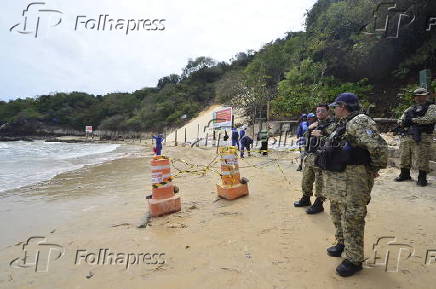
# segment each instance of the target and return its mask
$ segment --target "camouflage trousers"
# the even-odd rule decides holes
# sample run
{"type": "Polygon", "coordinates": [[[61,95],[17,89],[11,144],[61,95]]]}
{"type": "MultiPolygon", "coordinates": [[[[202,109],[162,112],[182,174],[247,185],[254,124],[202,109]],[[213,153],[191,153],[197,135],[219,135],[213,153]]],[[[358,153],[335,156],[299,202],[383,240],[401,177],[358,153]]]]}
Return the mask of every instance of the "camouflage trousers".
{"type": "Polygon", "coordinates": [[[370,195],[374,182],[373,178],[367,167],[360,165],[349,165],[344,172],[337,172],[323,171],[323,177],[325,193],[326,197],[330,199],[330,212],[331,218],[336,230],[335,236],[337,242],[346,245],[344,250],[346,259],[353,263],[357,264],[364,261],[364,237],[365,219],[367,212],[367,205],[370,201],[370,195]]]}
{"type": "Polygon", "coordinates": [[[304,162],[303,175],[302,182],[302,186],[303,196],[309,197],[313,195],[313,185],[315,182],[315,197],[319,197],[323,198],[322,187],[323,189],[322,170],[315,166],[315,154],[309,154],[305,157],[304,162]]]}
{"type": "Polygon", "coordinates": [[[410,136],[405,136],[401,137],[400,146],[400,168],[405,168],[409,169],[413,166],[418,170],[429,172],[430,171],[429,162],[431,158],[431,154],[432,134],[422,133],[422,139],[420,143],[416,143],[410,136]]]}

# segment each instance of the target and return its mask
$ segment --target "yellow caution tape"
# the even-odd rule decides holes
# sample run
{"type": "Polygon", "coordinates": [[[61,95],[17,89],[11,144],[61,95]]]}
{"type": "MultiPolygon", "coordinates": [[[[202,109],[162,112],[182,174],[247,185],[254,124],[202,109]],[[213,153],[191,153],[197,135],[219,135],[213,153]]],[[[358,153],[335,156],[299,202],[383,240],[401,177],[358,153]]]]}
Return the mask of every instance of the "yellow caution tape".
{"type": "Polygon", "coordinates": [[[163,181],[159,183],[153,184],[152,185],[153,188],[157,188],[162,187],[172,182],[174,178],[174,176],[173,178],[172,176],[168,178],[168,181],[163,181]]]}

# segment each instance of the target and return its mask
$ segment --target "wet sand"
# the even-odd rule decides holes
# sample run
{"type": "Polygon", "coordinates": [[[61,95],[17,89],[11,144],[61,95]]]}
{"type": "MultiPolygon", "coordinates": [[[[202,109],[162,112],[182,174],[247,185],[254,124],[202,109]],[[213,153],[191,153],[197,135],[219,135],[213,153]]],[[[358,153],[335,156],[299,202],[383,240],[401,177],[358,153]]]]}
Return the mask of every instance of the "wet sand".
{"type": "MultiPolygon", "coordinates": [[[[0,215],[2,220],[13,220],[13,227],[0,222],[2,235],[0,239],[0,249],[14,241],[25,238],[31,233],[38,232],[39,229],[63,223],[83,211],[87,211],[95,203],[100,203],[105,200],[101,198],[102,192],[114,187],[116,179],[112,173],[118,173],[114,170],[110,172],[104,170],[105,165],[87,165],[80,169],[67,172],[59,175],[49,180],[0,193],[0,215]],[[90,173],[93,174],[93,180],[101,185],[95,185],[92,180],[86,183],[82,182],[84,176],[90,173]]],[[[122,145],[115,150],[110,158],[126,158],[128,159],[137,158],[147,153],[150,149],[143,144],[137,143],[128,145],[122,145]]],[[[109,195],[109,199],[115,196],[109,195]]]]}
{"type": "MultiPolygon", "coordinates": [[[[252,157],[240,161],[241,175],[249,179],[250,196],[234,201],[218,200],[214,187],[220,177],[211,171],[205,176],[186,174],[175,179],[182,198],[182,212],[151,220],[151,227],[136,228],[148,210],[144,198],[151,191],[149,162],[151,157],[148,148],[142,156],[121,159],[57,176],[52,183],[37,188],[35,194],[46,196],[36,203],[32,202],[32,195],[21,190],[21,195],[30,199],[19,208],[41,212],[30,216],[25,215],[22,222],[35,223],[39,225],[21,231],[22,238],[13,240],[2,234],[0,239],[5,245],[0,248],[0,288],[269,288],[433,288],[436,280],[436,259],[426,258],[430,265],[425,264],[427,250],[436,250],[436,208],[435,177],[430,178],[432,184],[425,188],[417,188],[413,182],[399,184],[391,181],[398,171],[392,168],[383,171],[374,188],[368,212],[364,254],[370,259],[374,257],[373,245],[380,237],[393,236],[401,246],[392,244],[379,249],[379,255],[384,256],[388,248],[391,253],[387,270],[395,271],[399,248],[414,248],[414,254],[407,259],[407,251],[403,251],[397,272],[386,272],[383,266],[367,268],[357,275],[347,279],[336,276],[335,269],[342,259],[327,257],[324,249],[334,243],[334,229],[329,217],[327,203],[326,212],[310,217],[301,209],[293,208],[291,203],[300,197],[301,172],[296,172],[295,155],[274,153],[268,158],[252,157]],[[48,243],[63,246],[64,254],[60,259],[51,261],[47,272],[35,272],[35,268],[11,268],[9,261],[23,256],[22,243],[32,236],[45,236],[48,243]],[[80,264],[75,264],[76,257],[92,253],[98,255],[99,249],[128,254],[158,254],[162,264],[135,263],[127,267],[121,258],[119,264],[92,265],[83,257],[79,257],[80,264]],[[270,161],[280,157],[281,161],[270,161]]],[[[168,148],[167,155],[194,163],[206,165],[215,157],[215,148],[168,148]]],[[[15,219],[7,216],[4,210],[16,210],[2,201],[0,205],[1,232],[14,232],[21,230],[15,219]]]]}

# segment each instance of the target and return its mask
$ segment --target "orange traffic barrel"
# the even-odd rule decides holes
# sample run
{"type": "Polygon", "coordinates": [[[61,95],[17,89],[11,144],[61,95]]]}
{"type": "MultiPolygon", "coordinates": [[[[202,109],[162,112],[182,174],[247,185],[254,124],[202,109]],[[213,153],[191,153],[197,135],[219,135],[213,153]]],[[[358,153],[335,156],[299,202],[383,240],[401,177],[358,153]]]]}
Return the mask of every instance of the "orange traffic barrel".
{"type": "Polygon", "coordinates": [[[217,184],[218,195],[223,198],[230,200],[232,200],[249,194],[248,188],[247,181],[241,181],[240,173],[239,170],[237,148],[232,146],[230,147],[223,147],[219,149],[221,160],[221,184],[217,184]]]}
{"type": "Polygon", "coordinates": [[[156,217],[179,211],[181,210],[181,202],[180,197],[175,195],[175,191],[179,191],[173,184],[173,179],[171,173],[170,162],[169,158],[162,156],[154,156],[151,162],[152,184],[152,193],[151,198],[148,198],[148,203],[150,208],[151,216],[156,217]]]}

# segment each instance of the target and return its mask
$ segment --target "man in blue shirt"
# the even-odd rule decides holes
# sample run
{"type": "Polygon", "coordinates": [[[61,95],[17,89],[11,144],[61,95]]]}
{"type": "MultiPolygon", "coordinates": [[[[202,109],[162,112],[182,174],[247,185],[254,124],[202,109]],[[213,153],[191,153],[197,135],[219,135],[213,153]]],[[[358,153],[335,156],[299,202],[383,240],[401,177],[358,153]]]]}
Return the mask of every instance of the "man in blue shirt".
{"type": "Polygon", "coordinates": [[[297,136],[298,138],[297,143],[299,147],[300,155],[300,161],[297,171],[301,171],[302,169],[302,161],[303,157],[302,148],[305,146],[306,140],[304,136],[304,134],[307,130],[309,125],[307,120],[308,116],[307,114],[302,114],[300,123],[297,130],[297,136]]]}
{"type": "Polygon", "coordinates": [[[237,128],[232,128],[232,146],[236,146],[238,149],[239,151],[239,136],[237,128]]]}
{"type": "Polygon", "coordinates": [[[153,136],[154,141],[155,139],[155,144],[154,151],[157,156],[159,156],[161,155],[163,146],[162,143],[164,139],[160,133],[159,135],[155,136],[153,136]]]}
{"type": "Polygon", "coordinates": [[[246,132],[246,127],[244,126],[242,126],[240,131],[239,132],[239,140],[240,140],[245,136],[246,132]]]}
{"type": "Polygon", "coordinates": [[[248,152],[248,156],[251,156],[250,149],[250,147],[253,142],[252,137],[251,139],[248,135],[244,135],[240,140],[241,149],[240,156],[242,158],[244,158],[244,151],[246,148],[248,152]]]}
{"type": "Polygon", "coordinates": [[[299,139],[303,137],[304,134],[307,130],[308,129],[307,114],[302,114],[300,122],[298,128],[297,132],[297,136],[299,139]]]}

